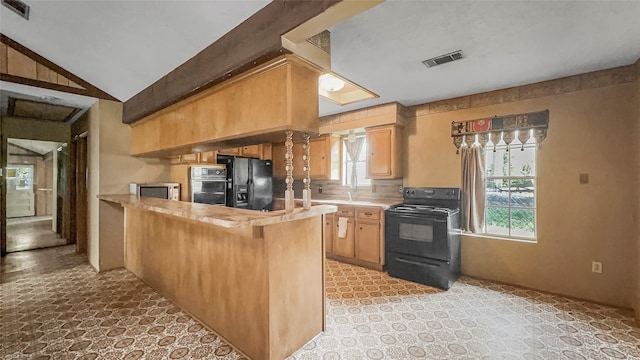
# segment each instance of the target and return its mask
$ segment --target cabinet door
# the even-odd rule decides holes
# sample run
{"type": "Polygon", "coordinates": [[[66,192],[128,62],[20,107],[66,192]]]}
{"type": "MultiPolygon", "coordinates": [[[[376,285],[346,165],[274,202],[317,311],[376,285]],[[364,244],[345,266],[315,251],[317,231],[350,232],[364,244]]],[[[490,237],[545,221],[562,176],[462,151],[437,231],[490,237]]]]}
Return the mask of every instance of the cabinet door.
{"type": "Polygon", "coordinates": [[[383,177],[387,177],[392,176],[391,169],[391,157],[392,151],[391,147],[392,135],[392,129],[388,128],[383,128],[381,129],[377,129],[367,130],[366,134],[367,138],[367,173],[370,178],[383,177]]]}
{"type": "Polygon", "coordinates": [[[286,174],[285,165],[286,167],[285,159],[285,155],[286,149],[284,144],[272,144],[272,149],[273,175],[273,176],[282,179],[286,178],[286,174]]]}
{"type": "Polygon", "coordinates": [[[334,234],[334,214],[325,214],[325,224],[324,233],[326,253],[331,254],[334,252],[333,249],[334,242],[333,238],[334,234]]]}
{"type": "Polygon", "coordinates": [[[217,152],[221,154],[232,155],[241,155],[241,149],[243,148],[228,148],[226,149],[222,149],[217,152]]]}
{"type": "Polygon", "coordinates": [[[380,263],[380,224],[377,222],[362,222],[358,221],[356,228],[355,239],[355,256],[357,259],[374,263],[380,263]]]}
{"type": "Polygon", "coordinates": [[[260,158],[264,160],[272,160],[272,144],[270,143],[265,143],[261,145],[261,156],[260,158]]]}
{"type": "Polygon", "coordinates": [[[344,257],[353,258],[355,254],[355,236],[354,232],[355,222],[354,218],[348,218],[347,225],[347,231],[345,237],[339,237],[339,217],[334,217],[334,236],[333,253],[344,257]]]}
{"type": "Polygon", "coordinates": [[[310,141],[310,177],[313,179],[329,179],[330,177],[329,160],[330,156],[329,137],[320,137],[310,141]]]}
{"type": "Polygon", "coordinates": [[[208,152],[204,152],[200,153],[200,161],[201,163],[205,163],[216,164],[217,162],[217,155],[216,151],[206,151],[208,152]]]}
{"type": "MultiPolygon", "coordinates": [[[[282,144],[273,144],[272,151],[273,171],[274,177],[281,178],[286,178],[286,164],[285,159],[286,147],[282,144]]],[[[302,144],[297,143],[293,147],[293,153],[294,157],[293,162],[294,169],[293,170],[293,175],[294,179],[299,180],[303,178],[303,164],[302,159],[303,151],[302,144]]]]}
{"type": "Polygon", "coordinates": [[[294,143],[293,150],[293,157],[294,155],[293,164],[294,167],[293,172],[294,179],[298,180],[303,179],[304,175],[303,166],[303,159],[302,161],[303,153],[303,144],[299,143],[294,143]]]}
{"type": "Polygon", "coordinates": [[[249,146],[243,146],[241,149],[241,155],[247,157],[251,157],[260,158],[261,156],[261,145],[251,145],[249,146]]]}
{"type": "Polygon", "coordinates": [[[199,162],[199,153],[196,153],[192,154],[186,154],[180,155],[180,162],[183,163],[195,163],[199,162]]]}

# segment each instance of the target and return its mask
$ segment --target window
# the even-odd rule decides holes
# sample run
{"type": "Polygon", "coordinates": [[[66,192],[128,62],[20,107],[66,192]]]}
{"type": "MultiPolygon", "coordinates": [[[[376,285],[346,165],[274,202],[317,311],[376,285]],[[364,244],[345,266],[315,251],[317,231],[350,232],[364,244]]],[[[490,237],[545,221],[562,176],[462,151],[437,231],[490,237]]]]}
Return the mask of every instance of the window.
{"type": "MultiPolygon", "coordinates": [[[[357,161],[356,167],[357,185],[371,185],[371,180],[366,177],[366,162],[367,146],[366,137],[363,135],[359,136],[356,138],[363,138],[364,142],[357,161]]],[[[353,169],[352,165],[353,161],[350,160],[346,146],[344,141],[342,142],[343,149],[343,177],[342,181],[343,185],[351,185],[351,176],[353,169]]],[[[346,140],[346,136],[345,138],[343,140],[346,140]]]]}
{"type": "Polygon", "coordinates": [[[535,239],[536,235],[536,147],[535,140],[531,138],[524,145],[518,141],[517,136],[508,148],[502,140],[493,152],[493,145],[487,145],[485,150],[486,182],[485,230],[487,234],[518,238],[535,239]]]}
{"type": "Polygon", "coordinates": [[[16,190],[28,190],[32,189],[33,185],[33,165],[17,165],[13,166],[8,164],[7,171],[7,177],[16,190]]]}

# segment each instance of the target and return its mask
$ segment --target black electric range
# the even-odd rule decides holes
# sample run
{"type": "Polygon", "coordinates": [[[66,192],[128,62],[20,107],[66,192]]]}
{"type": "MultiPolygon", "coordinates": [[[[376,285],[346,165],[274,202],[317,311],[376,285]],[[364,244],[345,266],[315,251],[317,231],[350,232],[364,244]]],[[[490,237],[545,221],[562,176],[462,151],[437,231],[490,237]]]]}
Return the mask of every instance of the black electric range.
{"type": "Polygon", "coordinates": [[[460,275],[460,222],[461,194],[458,188],[415,188],[403,188],[403,203],[392,206],[385,211],[385,257],[386,269],[391,276],[448,290],[460,275]]]}

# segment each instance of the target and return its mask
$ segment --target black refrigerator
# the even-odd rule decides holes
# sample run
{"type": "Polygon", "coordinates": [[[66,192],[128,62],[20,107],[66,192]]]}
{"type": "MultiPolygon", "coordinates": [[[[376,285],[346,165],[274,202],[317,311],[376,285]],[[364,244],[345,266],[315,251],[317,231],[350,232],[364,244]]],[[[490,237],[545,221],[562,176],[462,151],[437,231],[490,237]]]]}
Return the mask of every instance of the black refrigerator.
{"type": "Polygon", "coordinates": [[[227,169],[227,181],[226,206],[263,211],[269,211],[273,210],[273,180],[272,182],[273,169],[271,160],[265,160],[227,155],[217,154],[217,162],[220,164],[225,164],[227,169]]]}

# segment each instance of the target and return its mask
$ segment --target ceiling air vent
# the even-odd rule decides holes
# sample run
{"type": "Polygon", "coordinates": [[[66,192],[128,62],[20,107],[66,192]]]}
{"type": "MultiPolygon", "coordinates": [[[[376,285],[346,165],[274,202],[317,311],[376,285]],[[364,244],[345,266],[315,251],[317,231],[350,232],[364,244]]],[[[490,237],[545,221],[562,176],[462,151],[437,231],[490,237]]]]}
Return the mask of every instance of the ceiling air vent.
{"type": "Polygon", "coordinates": [[[30,6],[23,2],[19,0],[1,0],[2,4],[25,19],[28,20],[29,18],[30,6]]]}
{"type": "Polygon", "coordinates": [[[458,50],[453,52],[432,58],[422,61],[423,64],[428,67],[432,67],[454,61],[459,60],[464,58],[465,56],[462,50],[458,50]]]}

